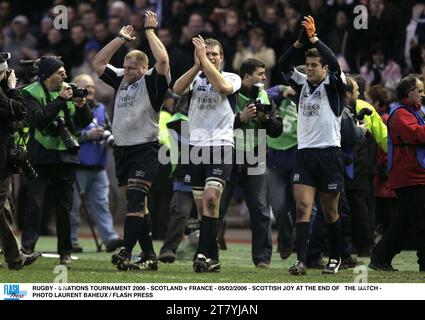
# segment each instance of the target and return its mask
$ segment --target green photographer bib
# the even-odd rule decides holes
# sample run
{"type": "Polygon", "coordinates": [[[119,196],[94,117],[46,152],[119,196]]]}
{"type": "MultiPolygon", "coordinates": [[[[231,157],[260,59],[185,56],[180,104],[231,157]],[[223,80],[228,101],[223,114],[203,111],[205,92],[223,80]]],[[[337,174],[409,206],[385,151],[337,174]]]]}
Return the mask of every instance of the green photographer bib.
{"type": "Polygon", "coordinates": [[[297,145],[297,111],[295,103],[291,100],[287,98],[284,98],[281,103],[277,110],[278,115],[282,118],[283,125],[283,129],[282,133],[279,137],[275,138],[267,137],[267,146],[272,149],[277,150],[287,150],[297,145]]]}
{"type": "MultiPolygon", "coordinates": [[[[45,130],[41,130],[35,129],[35,133],[34,138],[44,147],[49,150],[56,150],[63,151],[68,150],[60,137],[61,136],[52,136],[48,134],[45,130]]],[[[24,93],[30,95],[43,107],[50,101],[55,100],[59,95],[58,91],[49,91],[50,99],[48,100],[41,84],[37,81],[27,86],[22,89],[24,93]]],[[[75,105],[71,100],[66,102],[71,118],[75,112],[75,105]]],[[[64,113],[62,109],[58,114],[58,117],[64,117],[64,113]]],[[[63,84],[66,85],[66,83],[63,84]]]]}
{"type": "MultiPolygon", "coordinates": [[[[251,119],[240,128],[243,130],[235,130],[235,148],[238,150],[252,151],[258,144],[258,131],[259,123],[256,117],[251,119]]],[[[251,99],[240,93],[238,95],[238,101],[236,111],[240,114],[251,99]]],[[[258,98],[261,102],[261,103],[266,105],[270,104],[269,98],[266,91],[263,90],[259,92],[258,98]]]]}

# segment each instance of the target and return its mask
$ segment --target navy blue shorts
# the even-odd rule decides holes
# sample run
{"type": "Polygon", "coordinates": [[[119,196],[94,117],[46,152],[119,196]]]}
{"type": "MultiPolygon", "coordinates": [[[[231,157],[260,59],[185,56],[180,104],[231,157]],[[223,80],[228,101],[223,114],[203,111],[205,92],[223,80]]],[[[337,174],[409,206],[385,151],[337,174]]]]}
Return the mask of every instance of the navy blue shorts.
{"type": "Polygon", "coordinates": [[[340,192],[344,187],[344,170],[343,155],[341,149],[337,147],[330,147],[332,148],[315,149],[298,149],[296,155],[295,167],[293,173],[293,184],[299,184],[312,186],[317,188],[321,192],[329,193],[330,192],[340,192]]]}
{"type": "Polygon", "coordinates": [[[159,168],[158,151],[161,146],[159,142],[149,142],[149,143],[131,146],[119,146],[115,147],[113,152],[115,160],[115,164],[116,176],[120,186],[124,186],[128,184],[128,179],[140,179],[145,181],[152,182],[157,176],[159,168]]]}
{"type": "Polygon", "coordinates": [[[234,150],[233,146],[219,146],[209,147],[211,146],[202,147],[190,146],[190,169],[191,183],[192,187],[202,187],[206,184],[206,179],[213,177],[218,178],[218,180],[225,181],[229,180],[231,175],[233,166],[234,150]],[[193,159],[193,154],[196,154],[200,157],[197,159],[193,159]]]}

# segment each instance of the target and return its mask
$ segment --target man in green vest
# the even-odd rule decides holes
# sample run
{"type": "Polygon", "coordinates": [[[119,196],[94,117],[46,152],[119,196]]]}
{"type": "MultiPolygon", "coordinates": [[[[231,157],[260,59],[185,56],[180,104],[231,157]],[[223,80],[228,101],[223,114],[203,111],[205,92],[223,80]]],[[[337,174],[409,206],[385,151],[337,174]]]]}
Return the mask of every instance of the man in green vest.
{"type": "Polygon", "coordinates": [[[258,91],[254,88],[261,88],[261,84],[266,80],[265,65],[262,61],[252,58],[244,61],[240,68],[240,76],[242,80],[242,85],[238,95],[234,128],[235,132],[236,163],[233,168],[231,179],[224,189],[220,205],[220,217],[223,218],[228,208],[232,196],[238,184],[243,190],[250,217],[252,236],[252,259],[256,267],[267,268],[270,263],[272,252],[271,227],[269,193],[269,179],[265,161],[253,164],[250,160],[265,158],[265,153],[262,158],[261,153],[266,151],[266,134],[271,137],[278,137],[282,132],[282,120],[276,116],[276,107],[264,89],[258,91]],[[257,170],[251,170],[256,166],[257,170]]]}
{"type": "Polygon", "coordinates": [[[30,137],[28,147],[30,161],[37,172],[39,177],[29,183],[28,195],[22,237],[22,251],[27,252],[33,252],[39,237],[44,196],[48,185],[50,190],[54,193],[58,243],[57,248],[61,264],[69,266],[71,262],[70,255],[72,247],[70,236],[70,214],[73,198],[73,184],[75,179],[77,164],[79,163],[78,144],[72,145],[73,139],[77,139],[79,129],[87,127],[92,120],[92,115],[89,107],[86,103],[84,97],[75,97],[75,93],[69,84],[65,83],[66,73],[62,61],[54,57],[42,57],[39,63],[38,80],[22,89],[27,103],[27,119],[30,126],[30,137]]]}

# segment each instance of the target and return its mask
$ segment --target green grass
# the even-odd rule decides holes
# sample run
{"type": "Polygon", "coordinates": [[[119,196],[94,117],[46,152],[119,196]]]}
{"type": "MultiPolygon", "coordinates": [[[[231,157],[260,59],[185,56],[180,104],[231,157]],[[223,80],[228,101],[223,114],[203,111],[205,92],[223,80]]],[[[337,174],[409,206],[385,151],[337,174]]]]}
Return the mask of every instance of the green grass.
{"type": "MultiPolygon", "coordinates": [[[[207,273],[197,274],[192,271],[192,264],[189,257],[193,254],[186,251],[186,259],[177,261],[172,264],[160,264],[159,271],[155,272],[149,271],[140,272],[133,271],[121,272],[116,270],[110,261],[111,254],[103,252],[96,254],[93,240],[81,240],[80,244],[84,247],[85,252],[77,255],[80,259],[74,262],[68,273],[68,283],[75,283],[221,283],[293,283],[297,282],[306,283],[352,283],[358,274],[353,272],[353,269],[341,270],[336,276],[322,276],[320,270],[308,270],[308,276],[296,277],[288,275],[288,269],[295,259],[295,254],[285,261],[279,258],[278,254],[274,253],[270,269],[256,269],[251,260],[251,246],[242,244],[228,244],[228,251],[221,251],[222,273],[212,274],[207,273]]],[[[393,265],[401,272],[390,273],[378,272],[368,269],[368,283],[418,283],[425,282],[425,273],[419,273],[415,252],[403,252],[395,258],[393,265]]],[[[14,282],[21,283],[51,283],[57,275],[53,271],[58,262],[57,259],[46,258],[42,257],[32,265],[19,271],[9,271],[4,264],[0,269],[0,283],[14,282]]],[[[40,239],[36,250],[43,251],[54,251],[56,246],[56,239],[45,237],[40,239]]],[[[161,243],[156,241],[155,247],[158,252],[161,243]]],[[[369,259],[362,260],[367,264],[369,259]]]]}

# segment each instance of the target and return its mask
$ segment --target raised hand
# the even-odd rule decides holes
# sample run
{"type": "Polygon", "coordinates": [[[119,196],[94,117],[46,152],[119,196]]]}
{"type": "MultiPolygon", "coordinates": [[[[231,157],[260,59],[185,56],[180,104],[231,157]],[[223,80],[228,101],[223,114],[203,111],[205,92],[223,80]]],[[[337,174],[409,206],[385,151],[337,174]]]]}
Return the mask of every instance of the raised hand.
{"type": "Polygon", "coordinates": [[[192,38],[192,43],[194,44],[195,48],[195,54],[199,60],[202,60],[203,57],[206,57],[206,51],[204,39],[203,40],[202,36],[198,35],[197,37],[192,38]]]}
{"type": "Polygon", "coordinates": [[[158,23],[157,18],[157,14],[151,11],[146,11],[145,14],[145,23],[144,27],[147,28],[156,28],[156,27],[158,23]]]}
{"type": "Polygon", "coordinates": [[[12,69],[10,69],[9,74],[7,80],[7,84],[10,90],[11,89],[15,89],[17,83],[17,79],[15,73],[16,72],[12,69]]]}
{"type": "Polygon", "coordinates": [[[196,48],[194,51],[194,64],[197,68],[201,69],[202,67],[201,63],[196,53],[196,48]]]}
{"type": "Polygon", "coordinates": [[[317,36],[315,24],[314,20],[312,16],[308,15],[307,17],[304,17],[304,21],[301,22],[301,24],[305,29],[306,34],[307,32],[307,37],[310,38],[317,36]]]}
{"type": "Polygon", "coordinates": [[[306,44],[309,38],[308,39],[307,33],[304,27],[301,27],[301,31],[298,38],[298,42],[302,44],[306,44]]]}
{"type": "Polygon", "coordinates": [[[125,26],[120,30],[119,35],[128,41],[132,41],[136,39],[137,38],[132,36],[134,29],[132,25],[128,25],[126,26],[125,26]]]}

